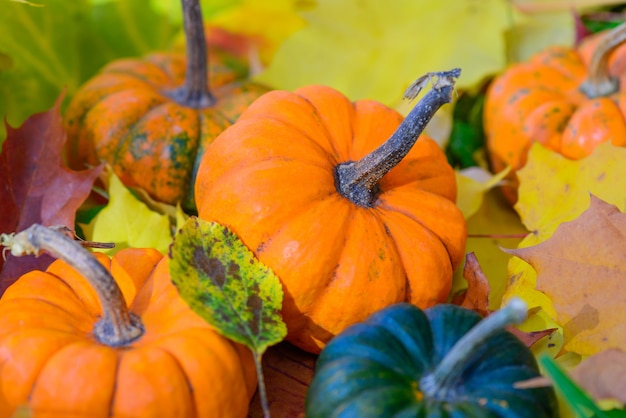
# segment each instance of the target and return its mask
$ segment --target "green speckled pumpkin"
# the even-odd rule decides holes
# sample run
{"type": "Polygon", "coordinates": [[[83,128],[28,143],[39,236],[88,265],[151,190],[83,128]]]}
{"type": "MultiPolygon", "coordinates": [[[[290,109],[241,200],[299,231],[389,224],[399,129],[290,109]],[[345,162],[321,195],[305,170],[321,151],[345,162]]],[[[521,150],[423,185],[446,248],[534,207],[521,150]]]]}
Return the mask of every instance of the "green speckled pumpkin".
{"type": "Polygon", "coordinates": [[[185,26],[187,41],[187,55],[178,52],[154,53],[142,58],[122,59],[110,63],[80,89],[71,101],[65,117],[68,134],[68,159],[72,167],[80,169],[103,162],[110,164],[126,185],[144,189],[156,200],[171,204],[181,203],[185,209],[194,209],[193,187],[199,162],[206,148],[218,134],[236,121],[240,113],[259,96],[268,91],[267,87],[249,81],[247,64],[239,58],[213,47],[207,54],[201,15],[198,0],[184,0],[185,26]],[[210,67],[207,72],[207,56],[210,67]]]}

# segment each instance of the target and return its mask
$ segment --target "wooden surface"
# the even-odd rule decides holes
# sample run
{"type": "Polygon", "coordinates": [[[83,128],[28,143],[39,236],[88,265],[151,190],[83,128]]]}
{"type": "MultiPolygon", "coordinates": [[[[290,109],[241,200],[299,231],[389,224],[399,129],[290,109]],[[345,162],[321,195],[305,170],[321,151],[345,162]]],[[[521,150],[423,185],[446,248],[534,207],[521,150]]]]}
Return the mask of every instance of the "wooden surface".
{"type": "MultiPolygon", "coordinates": [[[[313,376],[314,367],[316,356],[305,352],[287,343],[281,343],[268,349],[264,355],[263,362],[263,370],[267,387],[268,401],[272,418],[304,418],[304,402],[307,388],[313,376]]],[[[250,405],[248,418],[263,418],[263,413],[257,391],[250,405]]]]}

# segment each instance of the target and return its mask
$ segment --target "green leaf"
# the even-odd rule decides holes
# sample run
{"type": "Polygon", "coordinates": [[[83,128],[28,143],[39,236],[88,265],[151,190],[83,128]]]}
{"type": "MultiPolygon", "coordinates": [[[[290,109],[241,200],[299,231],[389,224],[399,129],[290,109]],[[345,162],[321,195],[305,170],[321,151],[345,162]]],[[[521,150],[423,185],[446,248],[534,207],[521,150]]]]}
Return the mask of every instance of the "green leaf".
{"type": "Polygon", "coordinates": [[[197,313],[227,338],[245,345],[258,354],[262,354],[268,346],[278,343],[286,336],[286,326],[282,320],[281,314],[283,295],[282,286],[278,278],[271,270],[256,259],[251,251],[227,228],[217,223],[210,223],[192,216],[185,224],[176,236],[170,251],[170,269],[172,280],[178,289],[181,296],[190,306],[197,313]]]}
{"type": "MultiPolygon", "coordinates": [[[[106,63],[117,58],[142,55],[154,49],[165,49],[181,25],[170,21],[167,15],[155,12],[145,0],[113,0],[104,2],[92,0],[47,0],[41,3],[41,7],[34,7],[24,2],[2,1],[2,12],[0,16],[0,117],[6,117],[12,126],[18,126],[30,115],[50,107],[61,92],[66,90],[66,105],[81,84],[92,76],[106,63]]],[[[0,123],[0,144],[5,136],[4,125],[0,123]]]]}
{"type": "Polygon", "coordinates": [[[170,271],[171,277],[181,296],[191,308],[225,337],[248,347],[254,352],[254,359],[258,377],[260,398],[265,417],[269,417],[269,408],[261,361],[262,355],[268,347],[282,341],[288,332],[281,315],[283,292],[280,281],[270,268],[262,264],[237,236],[225,227],[217,223],[206,222],[196,217],[190,217],[179,231],[170,249],[170,271]]]}
{"type": "Polygon", "coordinates": [[[446,155],[451,165],[460,168],[465,168],[479,165],[476,159],[476,155],[477,151],[484,147],[485,138],[482,117],[485,97],[483,92],[476,95],[465,93],[459,98],[455,104],[453,114],[453,125],[448,144],[446,148],[446,155]]]}

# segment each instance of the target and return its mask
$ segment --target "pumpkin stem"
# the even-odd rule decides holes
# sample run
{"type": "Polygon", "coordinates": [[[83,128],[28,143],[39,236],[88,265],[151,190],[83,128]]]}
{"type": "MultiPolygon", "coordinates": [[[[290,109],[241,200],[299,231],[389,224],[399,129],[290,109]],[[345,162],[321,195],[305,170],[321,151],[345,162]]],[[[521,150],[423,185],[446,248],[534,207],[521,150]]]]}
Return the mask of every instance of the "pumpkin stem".
{"type": "Polygon", "coordinates": [[[101,342],[109,346],[122,346],[130,343],[140,337],[144,331],[143,325],[138,317],[128,311],[124,297],[115,280],[107,269],[87,250],[77,242],[57,230],[38,224],[34,224],[28,228],[14,235],[2,234],[2,245],[9,247],[13,256],[38,255],[44,251],[64,261],[80,273],[90,284],[95,291],[102,305],[103,317],[96,324],[94,330],[95,337],[101,342]]]}
{"type": "Polygon", "coordinates": [[[434,370],[422,378],[420,382],[420,388],[424,394],[437,399],[446,399],[464,371],[468,360],[472,357],[477,349],[489,338],[509,325],[521,324],[527,317],[527,304],[519,298],[512,298],[507,305],[479,322],[471,330],[458,340],[434,370]]]}
{"type": "Polygon", "coordinates": [[[610,75],[609,71],[609,59],[612,51],[626,41],[626,23],[622,23],[607,33],[598,45],[593,53],[589,67],[589,75],[586,81],[580,86],[580,90],[589,98],[596,98],[610,95],[619,91],[619,79],[610,75]]]}
{"type": "Polygon", "coordinates": [[[453,88],[456,80],[460,75],[461,69],[454,69],[450,71],[428,73],[417,80],[407,89],[404,98],[413,99],[431,81],[433,87],[418,103],[400,125],[390,138],[376,149],[358,161],[342,163],[336,167],[335,173],[338,192],[357,205],[371,207],[376,199],[378,192],[378,184],[382,177],[398,164],[409,152],[432,117],[441,106],[451,101],[453,88]]]}
{"type": "Polygon", "coordinates": [[[187,63],[185,83],[182,87],[172,90],[169,95],[175,101],[184,106],[195,108],[204,108],[212,106],[216,100],[209,90],[208,81],[208,62],[205,35],[201,8],[199,0],[182,0],[186,49],[187,63]]]}

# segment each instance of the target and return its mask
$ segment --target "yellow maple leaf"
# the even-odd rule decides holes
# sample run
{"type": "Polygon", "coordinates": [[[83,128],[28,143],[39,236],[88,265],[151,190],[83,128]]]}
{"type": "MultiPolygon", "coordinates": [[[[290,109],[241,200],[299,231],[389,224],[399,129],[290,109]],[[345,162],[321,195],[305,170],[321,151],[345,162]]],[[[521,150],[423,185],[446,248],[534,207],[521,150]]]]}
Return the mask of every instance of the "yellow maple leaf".
{"type": "MultiPolygon", "coordinates": [[[[519,199],[515,207],[523,223],[531,233],[519,244],[519,248],[533,246],[545,241],[551,236],[560,224],[574,220],[589,207],[591,194],[618,207],[622,212],[626,207],[626,194],[623,190],[626,177],[626,166],[622,163],[626,158],[626,149],[605,143],[598,146],[592,155],[584,159],[576,161],[569,160],[535,143],[531,148],[526,166],[517,173],[520,182],[519,199]]],[[[517,257],[512,257],[508,264],[508,279],[503,298],[503,302],[514,296],[521,297],[532,308],[539,308],[534,316],[533,326],[537,329],[544,326],[553,327],[557,325],[554,321],[558,314],[550,298],[542,292],[536,289],[537,281],[537,273],[529,264],[517,257]]]]}
{"type": "Polygon", "coordinates": [[[309,7],[307,1],[285,0],[241,0],[236,6],[227,8],[206,19],[210,24],[224,29],[230,32],[246,36],[255,42],[262,63],[270,62],[278,46],[293,33],[305,26],[306,22],[297,12],[309,7]]]}
{"type": "Polygon", "coordinates": [[[492,175],[482,168],[476,167],[470,167],[462,170],[455,171],[457,184],[457,205],[463,214],[464,218],[467,219],[477,213],[483,202],[485,193],[497,185],[503,180],[510,170],[510,168],[503,170],[499,173],[492,175]]]}
{"type": "Polygon", "coordinates": [[[169,215],[158,213],[149,209],[147,205],[140,201],[124,186],[119,178],[110,170],[108,181],[109,202],[83,230],[88,240],[98,242],[115,242],[115,248],[108,250],[98,250],[111,255],[124,248],[155,248],[165,255],[172,240],[169,215]]]}
{"type": "Polygon", "coordinates": [[[515,10],[507,0],[460,0],[449,2],[434,0],[409,1],[391,0],[384,2],[372,0],[319,0],[309,10],[298,13],[306,20],[306,26],[287,37],[277,51],[267,70],[257,76],[257,80],[276,88],[291,90],[309,84],[322,84],[331,86],[341,91],[353,100],[365,98],[374,99],[393,107],[401,107],[402,92],[417,75],[459,67],[464,71],[457,84],[460,89],[477,86],[489,76],[503,70],[508,62],[508,56],[525,57],[546,45],[556,43],[569,45],[573,43],[573,22],[569,11],[551,13],[547,19],[545,15],[526,15],[515,10]],[[523,38],[530,32],[533,36],[533,43],[524,43],[523,38]],[[506,35],[509,30],[519,26],[519,30],[506,35]]]}

